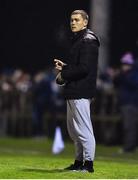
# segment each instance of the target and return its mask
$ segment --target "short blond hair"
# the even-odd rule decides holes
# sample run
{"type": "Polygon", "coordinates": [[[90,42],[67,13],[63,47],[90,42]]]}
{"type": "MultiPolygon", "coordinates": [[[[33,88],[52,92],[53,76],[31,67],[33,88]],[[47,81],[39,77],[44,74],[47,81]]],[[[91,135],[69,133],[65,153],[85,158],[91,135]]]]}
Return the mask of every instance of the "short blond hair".
{"type": "Polygon", "coordinates": [[[87,11],[81,10],[76,10],[72,12],[71,15],[78,14],[80,14],[81,15],[83,19],[88,21],[89,19],[89,17],[87,13],[85,12],[87,11]]]}

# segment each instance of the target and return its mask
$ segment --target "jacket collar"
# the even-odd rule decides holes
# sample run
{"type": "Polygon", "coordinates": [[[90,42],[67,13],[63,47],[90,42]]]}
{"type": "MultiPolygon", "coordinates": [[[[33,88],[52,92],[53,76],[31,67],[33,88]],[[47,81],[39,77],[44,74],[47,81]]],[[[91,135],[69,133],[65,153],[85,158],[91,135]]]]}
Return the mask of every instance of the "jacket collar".
{"type": "Polygon", "coordinates": [[[83,36],[87,31],[87,28],[84,29],[78,32],[73,33],[72,40],[73,42],[77,40],[83,36]]]}

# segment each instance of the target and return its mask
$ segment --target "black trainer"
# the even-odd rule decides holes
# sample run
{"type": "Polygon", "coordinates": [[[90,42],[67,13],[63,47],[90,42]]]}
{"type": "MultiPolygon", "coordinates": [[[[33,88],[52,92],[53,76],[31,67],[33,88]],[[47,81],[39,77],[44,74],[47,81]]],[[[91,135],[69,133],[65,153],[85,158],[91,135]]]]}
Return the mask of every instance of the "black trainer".
{"type": "Polygon", "coordinates": [[[92,172],[90,173],[94,172],[93,163],[93,161],[85,161],[84,166],[83,164],[82,171],[85,172],[92,172]]]}
{"type": "Polygon", "coordinates": [[[67,170],[74,171],[78,171],[82,170],[83,166],[83,162],[81,161],[75,160],[74,164],[72,164],[68,167],[63,170],[67,170]]]}

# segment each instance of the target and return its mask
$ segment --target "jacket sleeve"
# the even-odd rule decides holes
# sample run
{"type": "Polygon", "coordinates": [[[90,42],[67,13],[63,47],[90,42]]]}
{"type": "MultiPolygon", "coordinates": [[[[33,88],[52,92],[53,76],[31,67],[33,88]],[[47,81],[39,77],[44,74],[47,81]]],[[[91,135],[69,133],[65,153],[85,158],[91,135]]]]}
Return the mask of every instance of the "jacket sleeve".
{"type": "Polygon", "coordinates": [[[78,64],[67,65],[63,67],[62,72],[61,70],[61,75],[64,80],[70,81],[74,81],[79,80],[87,76],[92,69],[97,67],[98,51],[98,46],[96,42],[95,41],[91,41],[87,42],[83,41],[80,51],[79,57],[78,64]]]}

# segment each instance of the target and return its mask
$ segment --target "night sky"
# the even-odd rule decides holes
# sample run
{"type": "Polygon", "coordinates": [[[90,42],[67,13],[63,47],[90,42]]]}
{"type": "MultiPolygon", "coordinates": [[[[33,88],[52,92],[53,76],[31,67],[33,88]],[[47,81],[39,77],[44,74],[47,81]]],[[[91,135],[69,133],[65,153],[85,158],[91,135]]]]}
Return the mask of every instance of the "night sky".
{"type": "MultiPolygon", "coordinates": [[[[19,0],[15,1],[9,0],[0,1],[0,13],[1,17],[0,21],[1,25],[0,32],[0,69],[5,68],[17,68],[17,67],[32,71],[45,68],[53,64],[53,60],[55,57],[60,58],[66,57],[66,42],[69,31],[69,20],[70,14],[73,10],[78,9],[85,9],[89,14],[90,8],[90,0],[57,0],[59,1],[51,0],[42,0],[38,1],[32,0],[19,0]]],[[[111,7],[112,8],[111,21],[111,30],[110,34],[111,38],[110,47],[110,64],[117,64],[122,53],[127,50],[132,50],[137,55],[136,39],[138,39],[137,33],[138,31],[138,0],[126,0],[125,4],[121,1],[114,0],[111,7]]]]}
{"type": "Polygon", "coordinates": [[[76,9],[83,9],[89,12],[89,1],[79,0],[75,2],[72,0],[68,1],[64,1],[58,0],[59,1],[51,0],[45,0],[40,1],[30,0],[20,0],[16,1],[6,0],[1,2],[0,8],[1,18],[2,16],[1,23],[1,38],[2,40],[0,44],[1,50],[1,55],[0,60],[1,58],[0,68],[13,67],[20,67],[31,71],[37,69],[41,69],[53,64],[53,58],[60,57],[62,49],[64,56],[64,52],[63,48],[64,44],[64,40],[69,28],[69,17],[71,12],[76,9]],[[63,34],[60,33],[63,32],[63,34]]]}
{"type": "Polygon", "coordinates": [[[117,64],[118,65],[120,61],[120,58],[124,52],[129,51],[133,52],[134,58],[138,58],[138,14],[138,0],[132,0],[118,1],[114,0],[112,4],[111,24],[111,31],[110,38],[111,43],[110,52],[110,64],[116,65],[117,64]]]}

